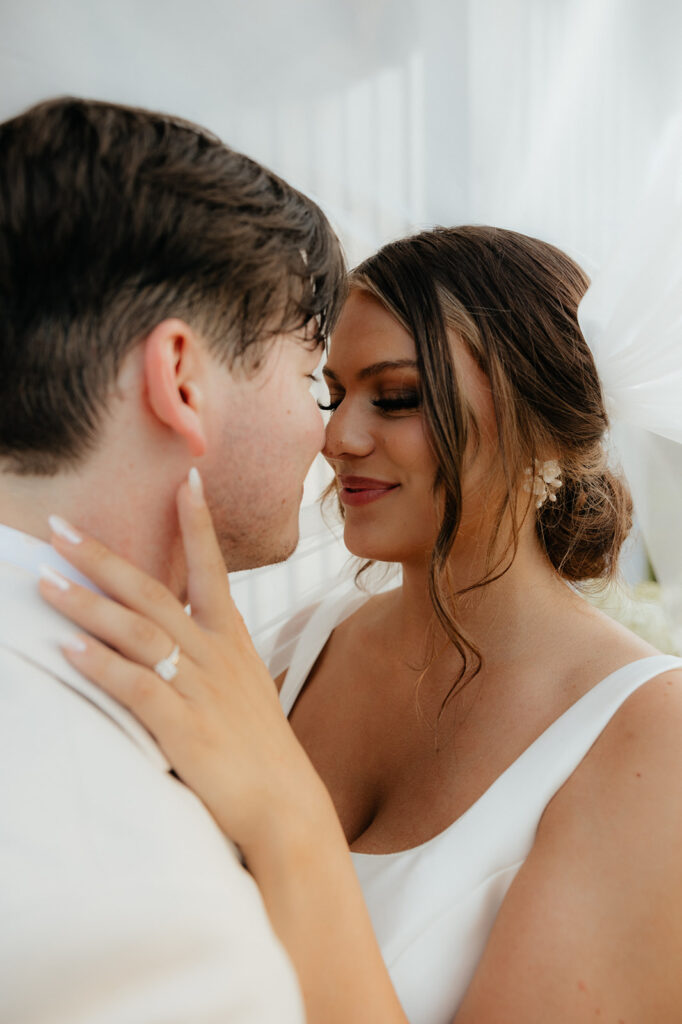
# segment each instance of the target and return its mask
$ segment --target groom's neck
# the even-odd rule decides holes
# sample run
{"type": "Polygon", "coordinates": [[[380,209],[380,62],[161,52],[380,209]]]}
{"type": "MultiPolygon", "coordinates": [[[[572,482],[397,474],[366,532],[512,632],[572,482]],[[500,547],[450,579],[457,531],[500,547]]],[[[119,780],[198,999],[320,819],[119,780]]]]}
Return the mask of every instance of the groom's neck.
{"type": "Polygon", "coordinates": [[[0,523],[45,541],[50,539],[49,515],[56,514],[88,533],[160,580],[182,598],[185,587],[185,571],[175,505],[176,481],[169,481],[165,488],[157,478],[141,480],[131,466],[109,467],[96,460],[84,468],[51,476],[16,475],[5,470],[0,489],[0,523]]]}

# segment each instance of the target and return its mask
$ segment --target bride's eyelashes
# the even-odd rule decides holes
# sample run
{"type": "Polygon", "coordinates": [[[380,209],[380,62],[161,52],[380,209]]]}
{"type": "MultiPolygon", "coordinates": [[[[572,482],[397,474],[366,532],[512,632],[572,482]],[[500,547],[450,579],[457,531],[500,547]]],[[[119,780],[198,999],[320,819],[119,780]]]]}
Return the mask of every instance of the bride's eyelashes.
{"type": "MultiPolygon", "coordinates": [[[[406,390],[372,399],[371,404],[383,413],[389,414],[398,412],[415,411],[421,407],[421,397],[418,391],[406,390]]],[[[342,402],[343,396],[335,398],[330,398],[329,404],[324,404],[318,401],[319,408],[324,411],[334,412],[342,402]]]]}

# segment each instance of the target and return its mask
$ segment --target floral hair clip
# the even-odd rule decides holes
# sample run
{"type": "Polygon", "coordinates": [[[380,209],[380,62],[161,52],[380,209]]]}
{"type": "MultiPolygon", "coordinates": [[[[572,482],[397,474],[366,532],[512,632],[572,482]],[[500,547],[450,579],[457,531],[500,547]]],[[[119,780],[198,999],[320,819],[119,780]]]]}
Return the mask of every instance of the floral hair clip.
{"type": "Polygon", "coordinates": [[[557,460],[553,459],[542,462],[535,458],[534,465],[534,472],[532,467],[526,467],[525,472],[526,479],[523,486],[525,491],[532,493],[536,496],[536,508],[540,508],[548,499],[552,502],[556,502],[556,493],[562,485],[561,474],[561,468],[557,460]]]}

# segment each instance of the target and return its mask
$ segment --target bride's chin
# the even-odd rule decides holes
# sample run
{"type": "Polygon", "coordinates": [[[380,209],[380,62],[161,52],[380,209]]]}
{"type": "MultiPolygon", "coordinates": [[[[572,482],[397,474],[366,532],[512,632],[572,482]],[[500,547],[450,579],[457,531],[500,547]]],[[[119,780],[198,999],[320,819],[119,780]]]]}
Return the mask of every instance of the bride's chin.
{"type": "Polygon", "coordinates": [[[346,531],[344,535],[344,543],[349,553],[356,557],[373,561],[388,562],[402,562],[405,555],[404,548],[380,542],[375,539],[374,543],[368,538],[361,538],[353,535],[352,531],[346,531]]]}

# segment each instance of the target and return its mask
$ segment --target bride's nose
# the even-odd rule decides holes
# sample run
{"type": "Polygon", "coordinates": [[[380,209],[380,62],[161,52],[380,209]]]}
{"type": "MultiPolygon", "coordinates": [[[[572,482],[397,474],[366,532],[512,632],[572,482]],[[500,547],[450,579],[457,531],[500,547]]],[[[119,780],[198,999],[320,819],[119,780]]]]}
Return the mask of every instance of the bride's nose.
{"type": "Polygon", "coordinates": [[[321,453],[329,460],[339,459],[347,456],[362,457],[371,453],[375,446],[375,440],[364,417],[357,410],[353,411],[352,406],[346,405],[342,402],[330,418],[326,428],[325,443],[321,453]]]}

